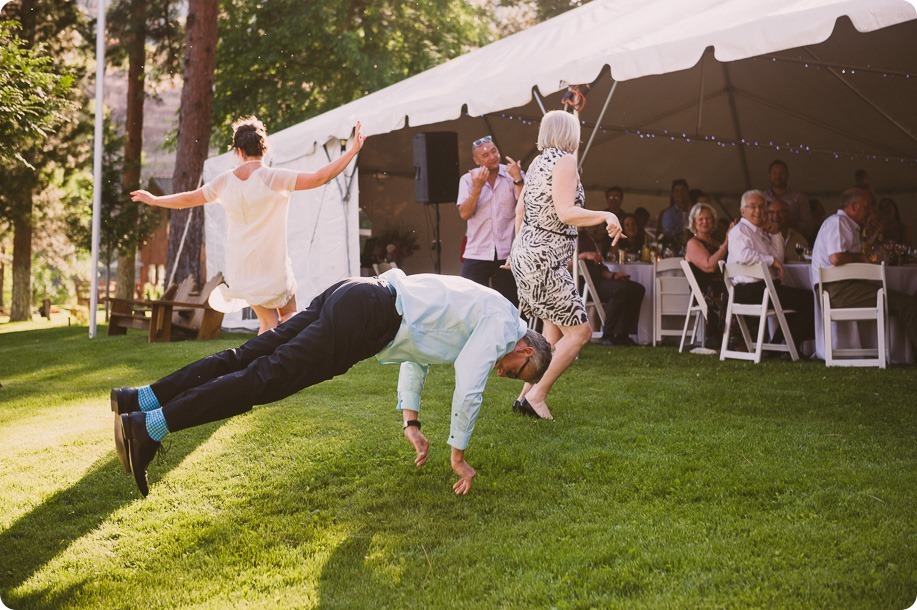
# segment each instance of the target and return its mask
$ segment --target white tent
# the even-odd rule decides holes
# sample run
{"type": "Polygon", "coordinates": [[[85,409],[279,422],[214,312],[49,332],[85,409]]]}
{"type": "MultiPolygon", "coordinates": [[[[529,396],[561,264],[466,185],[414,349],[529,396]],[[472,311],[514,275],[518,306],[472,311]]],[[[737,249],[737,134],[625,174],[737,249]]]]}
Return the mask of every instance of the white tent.
{"type": "MultiPolygon", "coordinates": [[[[295,194],[290,215],[290,249],[300,286],[298,300],[301,305],[330,283],[358,272],[358,207],[379,229],[392,222],[412,227],[420,237],[421,253],[407,260],[408,271],[431,271],[432,207],[414,204],[411,136],[422,131],[457,131],[463,170],[470,167],[470,141],[490,132],[504,153],[528,162],[533,156],[540,107],[555,108],[568,84],[590,84],[582,137],[591,144],[582,169],[591,207],[601,207],[604,188],[619,183],[629,193],[624,208],[632,209],[632,196],[662,196],[673,178],[681,177],[728,202],[750,186],[762,186],[769,160],[781,156],[791,167],[791,185],[811,195],[830,196],[852,183],[854,169],[866,168],[878,192],[917,194],[917,9],[906,0],[693,0],[595,0],[586,5],[271,136],[273,165],[305,169],[321,166],[340,152],[340,139],[348,137],[355,122],[360,119],[369,138],[358,161],[360,179],[343,179],[320,190],[295,194]]],[[[465,227],[447,203],[442,210],[443,272],[458,273],[458,249],[465,227]]],[[[219,206],[207,206],[208,276],[221,269],[223,228],[219,206]]],[[[206,162],[205,181],[233,164],[230,154],[206,162]]]]}

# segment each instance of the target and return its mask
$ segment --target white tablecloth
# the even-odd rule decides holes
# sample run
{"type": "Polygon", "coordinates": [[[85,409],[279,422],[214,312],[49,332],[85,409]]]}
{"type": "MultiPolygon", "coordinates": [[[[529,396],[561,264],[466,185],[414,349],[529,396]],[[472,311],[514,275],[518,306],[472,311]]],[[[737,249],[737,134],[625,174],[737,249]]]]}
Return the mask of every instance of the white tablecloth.
{"type": "MultiPolygon", "coordinates": [[[[875,325],[867,322],[850,322],[839,324],[834,322],[835,345],[841,347],[876,346],[877,340],[875,325]]],[[[890,358],[892,363],[915,363],[915,354],[905,334],[903,326],[897,318],[891,317],[889,321],[890,346],[890,358]]],[[[886,267],[886,280],[888,289],[908,294],[917,293],[917,266],[886,267]]],[[[809,263],[786,263],[784,280],[787,285],[813,290],[809,263]]],[[[824,359],[824,336],[820,304],[814,291],[813,296],[815,304],[815,335],[816,339],[815,354],[818,358],[824,359]]]]}

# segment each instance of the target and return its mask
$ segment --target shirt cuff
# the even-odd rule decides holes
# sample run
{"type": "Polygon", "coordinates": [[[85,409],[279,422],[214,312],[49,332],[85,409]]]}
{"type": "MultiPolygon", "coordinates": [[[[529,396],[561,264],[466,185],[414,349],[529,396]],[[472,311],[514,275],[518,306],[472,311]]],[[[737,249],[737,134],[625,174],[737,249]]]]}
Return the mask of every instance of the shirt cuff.
{"type": "Polygon", "coordinates": [[[457,449],[462,450],[466,449],[471,437],[471,432],[463,432],[451,430],[448,442],[449,445],[457,449]]]}
{"type": "Polygon", "coordinates": [[[421,397],[419,393],[407,392],[398,392],[398,404],[396,408],[400,411],[405,409],[419,412],[421,397]]]}

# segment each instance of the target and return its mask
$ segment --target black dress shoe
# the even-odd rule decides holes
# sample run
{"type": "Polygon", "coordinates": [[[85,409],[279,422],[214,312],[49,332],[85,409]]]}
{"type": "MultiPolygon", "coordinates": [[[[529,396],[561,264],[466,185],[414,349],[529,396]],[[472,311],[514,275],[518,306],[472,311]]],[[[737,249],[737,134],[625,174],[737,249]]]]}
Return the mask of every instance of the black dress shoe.
{"type": "Polygon", "coordinates": [[[114,436],[116,453],[120,463],[125,472],[130,473],[130,463],[125,444],[122,423],[120,414],[116,413],[114,415],[114,436]]]}
{"type": "Polygon", "coordinates": [[[153,440],[149,435],[146,428],[146,413],[139,412],[121,415],[122,433],[126,451],[129,461],[130,469],[141,494],[146,497],[149,491],[146,470],[160,446],[159,442],[153,440]]]}
{"type": "Polygon", "coordinates": [[[525,397],[521,401],[517,401],[519,405],[518,413],[524,415],[538,419],[545,419],[535,411],[525,397]]]}
{"type": "Polygon", "coordinates": [[[626,335],[621,335],[613,338],[613,345],[617,346],[626,347],[632,347],[638,345],[630,336],[626,335]]]}
{"type": "Polygon", "coordinates": [[[141,410],[138,401],[138,392],[136,388],[126,387],[112,389],[110,395],[112,412],[119,414],[129,413],[141,410]]]}

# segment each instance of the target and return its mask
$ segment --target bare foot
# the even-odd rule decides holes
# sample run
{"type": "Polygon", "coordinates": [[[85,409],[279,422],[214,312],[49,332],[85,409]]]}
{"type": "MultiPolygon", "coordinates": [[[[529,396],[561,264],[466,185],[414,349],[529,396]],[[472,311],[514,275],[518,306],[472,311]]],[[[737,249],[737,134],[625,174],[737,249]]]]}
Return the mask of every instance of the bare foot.
{"type": "Polygon", "coordinates": [[[543,419],[554,419],[545,401],[534,401],[530,398],[527,398],[527,402],[539,416],[543,419]]]}

